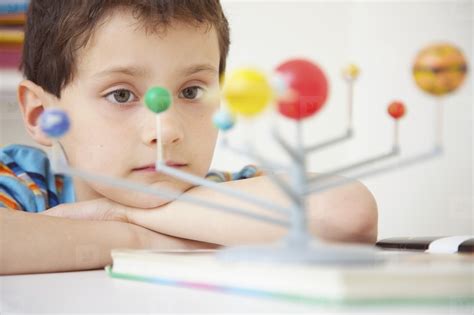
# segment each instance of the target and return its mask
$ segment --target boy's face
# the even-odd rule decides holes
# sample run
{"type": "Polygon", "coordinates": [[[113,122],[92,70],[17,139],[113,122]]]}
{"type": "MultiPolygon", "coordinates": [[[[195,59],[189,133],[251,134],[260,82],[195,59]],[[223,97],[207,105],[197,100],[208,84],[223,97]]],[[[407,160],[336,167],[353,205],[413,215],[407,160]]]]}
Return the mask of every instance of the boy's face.
{"type": "MultiPolygon", "coordinates": [[[[212,158],[217,132],[211,122],[212,115],[220,104],[218,98],[203,98],[204,92],[219,89],[219,47],[215,30],[206,26],[196,27],[176,21],[164,32],[155,33],[146,31],[130,13],[117,11],[99,24],[87,46],[79,51],[76,57],[77,70],[73,81],[62,90],[59,106],[67,111],[71,120],[71,129],[61,141],[71,166],[96,174],[117,177],[141,183],[156,188],[167,188],[183,191],[192,186],[152,170],[156,160],[157,138],[156,115],[146,108],[143,101],[146,91],[151,87],[160,86],[169,90],[173,98],[172,106],[161,115],[161,124],[164,159],[181,170],[202,176],[207,172],[212,158]]],[[[77,201],[104,197],[127,205],[145,208],[161,205],[162,200],[149,195],[117,189],[100,183],[88,182],[74,178],[77,201]]]]}

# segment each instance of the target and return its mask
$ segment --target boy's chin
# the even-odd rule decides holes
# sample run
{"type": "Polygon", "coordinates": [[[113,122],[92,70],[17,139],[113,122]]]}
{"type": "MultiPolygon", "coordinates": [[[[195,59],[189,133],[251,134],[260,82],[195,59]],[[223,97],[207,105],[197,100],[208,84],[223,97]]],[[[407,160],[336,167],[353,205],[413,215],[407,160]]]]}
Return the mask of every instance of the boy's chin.
{"type": "Polygon", "coordinates": [[[173,200],[165,199],[145,194],[135,193],[133,197],[131,196],[123,196],[115,199],[115,201],[129,207],[145,209],[150,209],[159,207],[172,201],[173,200]]]}
{"type": "MultiPolygon", "coordinates": [[[[102,191],[102,194],[107,198],[124,205],[129,207],[145,209],[150,209],[159,207],[172,201],[174,199],[169,199],[146,193],[134,191],[129,191],[117,190],[113,189],[108,191],[102,191]]],[[[177,193],[181,193],[185,191],[190,188],[190,184],[178,182],[179,183],[173,183],[170,185],[164,185],[157,183],[148,187],[168,189],[177,193]]]]}
{"type": "MultiPolygon", "coordinates": [[[[101,185],[93,187],[95,191],[104,197],[113,201],[132,208],[148,209],[157,208],[170,202],[173,200],[147,193],[101,185]]],[[[179,195],[189,189],[192,185],[182,182],[158,182],[147,186],[157,192],[161,190],[175,193],[175,194],[179,195]]]]}

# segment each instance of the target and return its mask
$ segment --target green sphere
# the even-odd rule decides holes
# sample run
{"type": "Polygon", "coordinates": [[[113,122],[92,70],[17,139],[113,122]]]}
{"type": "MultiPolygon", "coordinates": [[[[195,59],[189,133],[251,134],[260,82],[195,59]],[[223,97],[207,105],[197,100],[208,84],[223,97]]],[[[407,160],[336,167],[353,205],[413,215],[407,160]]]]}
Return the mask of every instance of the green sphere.
{"type": "Polygon", "coordinates": [[[162,87],[153,87],[146,92],[144,101],[149,110],[157,114],[161,113],[165,111],[170,107],[171,103],[171,96],[168,90],[162,87]]]}

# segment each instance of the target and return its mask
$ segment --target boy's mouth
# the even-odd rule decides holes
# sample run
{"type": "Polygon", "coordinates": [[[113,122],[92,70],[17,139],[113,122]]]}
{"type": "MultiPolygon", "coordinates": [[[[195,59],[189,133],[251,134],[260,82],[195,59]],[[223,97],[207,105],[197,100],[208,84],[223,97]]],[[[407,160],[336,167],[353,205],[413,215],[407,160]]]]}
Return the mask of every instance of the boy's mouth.
{"type": "MultiPolygon", "coordinates": [[[[148,172],[156,172],[155,164],[148,164],[150,165],[145,165],[141,167],[135,168],[134,167],[133,171],[148,172]]],[[[166,165],[170,167],[177,168],[181,168],[187,166],[187,165],[188,164],[174,161],[166,161],[166,165]]]]}

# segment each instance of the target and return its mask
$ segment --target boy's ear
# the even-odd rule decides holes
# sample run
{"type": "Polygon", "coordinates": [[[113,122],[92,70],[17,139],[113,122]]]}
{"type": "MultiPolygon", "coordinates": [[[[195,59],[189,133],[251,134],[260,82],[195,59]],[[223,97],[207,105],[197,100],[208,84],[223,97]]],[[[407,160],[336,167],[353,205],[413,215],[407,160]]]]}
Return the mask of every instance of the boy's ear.
{"type": "Polygon", "coordinates": [[[52,142],[41,130],[38,119],[48,105],[47,100],[50,98],[46,92],[39,86],[29,80],[24,80],[19,84],[17,97],[23,120],[27,131],[34,140],[38,143],[45,146],[51,146],[52,142]]]}

